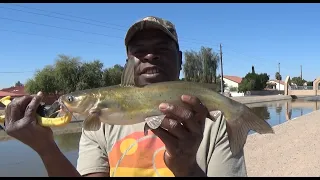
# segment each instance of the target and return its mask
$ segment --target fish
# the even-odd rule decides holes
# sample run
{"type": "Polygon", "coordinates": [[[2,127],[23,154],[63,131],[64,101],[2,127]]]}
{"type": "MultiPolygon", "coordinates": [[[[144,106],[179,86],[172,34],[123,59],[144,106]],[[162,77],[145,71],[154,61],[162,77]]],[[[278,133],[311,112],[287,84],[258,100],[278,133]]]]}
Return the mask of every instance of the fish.
{"type": "MultiPolygon", "coordinates": [[[[197,97],[206,108],[211,112],[218,110],[224,115],[226,122],[226,126],[230,147],[232,154],[237,154],[245,145],[247,137],[249,131],[252,130],[260,134],[274,133],[273,129],[266,121],[255,114],[250,108],[243,104],[225,96],[215,91],[216,84],[181,81],[171,81],[154,83],[143,86],[139,86],[135,85],[134,76],[134,60],[127,60],[121,79],[121,83],[118,85],[109,86],[72,92],[61,96],[58,101],[72,113],[77,113],[86,117],[83,122],[83,128],[90,131],[94,131],[100,129],[101,123],[106,123],[112,125],[130,125],[138,123],[145,122],[145,129],[149,128],[154,129],[159,128],[163,119],[165,116],[158,108],[161,103],[169,103],[191,109],[190,107],[181,101],[181,95],[189,95],[197,97]]],[[[208,118],[215,121],[215,118],[208,112],[208,118]]]]}

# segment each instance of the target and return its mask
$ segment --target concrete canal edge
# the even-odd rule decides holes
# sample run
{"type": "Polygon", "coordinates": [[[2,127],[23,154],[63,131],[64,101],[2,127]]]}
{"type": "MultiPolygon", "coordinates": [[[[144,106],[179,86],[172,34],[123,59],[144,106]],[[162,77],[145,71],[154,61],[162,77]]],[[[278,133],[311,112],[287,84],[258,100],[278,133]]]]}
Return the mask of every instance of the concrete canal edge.
{"type": "Polygon", "coordinates": [[[244,150],[248,176],[255,176],[266,177],[270,176],[274,177],[297,176],[303,177],[310,176],[308,177],[319,176],[320,167],[319,164],[319,158],[314,158],[320,156],[320,152],[319,150],[320,146],[319,142],[320,136],[319,129],[320,123],[319,119],[320,115],[320,110],[317,110],[310,113],[295,118],[273,127],[276,134],[267,134],[261,135],[256,133],[249,136],[248,137],[244,150]]]}
{"type": "Polygon", "coordinates": [[[291,100],[292,98],[291,96],[287,95],[271,95],[267,96],[249,96],[235,97],[231,97],[231,99],[235,100],[241,103],[246,104],[258,103],[265,102],[276,101],[287,100],[291,100]]]}

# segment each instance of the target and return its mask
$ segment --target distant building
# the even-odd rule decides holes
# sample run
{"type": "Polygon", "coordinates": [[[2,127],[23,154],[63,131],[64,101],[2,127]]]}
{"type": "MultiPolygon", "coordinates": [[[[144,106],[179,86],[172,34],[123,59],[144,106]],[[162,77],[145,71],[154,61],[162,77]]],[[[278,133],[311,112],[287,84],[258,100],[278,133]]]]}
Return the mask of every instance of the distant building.
{"type": "Polygon", "coordinates": [[[21,96],[29,94],[25,92],[25,90],[24,86],[15,86],[17,87],[4,88],[0,90],[1,91],[12,93],[21,95],[21,96]]]}
{"type": "Polygon", "coordinates": [[[284,86],[285,82],[281,80],[280,79],[280,83],[279,84],[279,80],[270,80],[267,82],[267,86],[266,89],[273,90],[279,90],[279,85],[280,87],[280,91],[283,91],[284,90],[284,86]]]}
{"type": "Polygon", "coordinates": [[[227,86],[228,89],[232,88],[230,87],[237,88],[238,88],[239,84],[242,82],[242,78],[237,76],[231,76],[225,75],[223,78],[224,81],[227,86]]]}

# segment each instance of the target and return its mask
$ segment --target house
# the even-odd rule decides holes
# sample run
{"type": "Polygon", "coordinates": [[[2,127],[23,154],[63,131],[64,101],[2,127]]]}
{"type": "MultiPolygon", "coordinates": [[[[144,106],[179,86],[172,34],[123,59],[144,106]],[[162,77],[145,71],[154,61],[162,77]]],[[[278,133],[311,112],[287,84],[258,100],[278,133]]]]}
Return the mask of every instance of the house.
{"type": "Polygon", "coordinates": [[[274,90],[279,90],[279,85],[280,87],[280,91],[283,91],[284,90],[284,86],[285,82],[281,80],[280,79],[280,83],[279,84],[279,80],[269,80],[267,83],[267,88],[265,89],[274,90]]]}
{"type": "MultiPolygon", "coordinates": [[[[22,94],[20,94],[8,92],[0,90],[0,99],[7,96],[11,96],[11,100],[12,99],[16,97],[20,97],[24,95],[22,94]]],[[[5,107],[6,106],[1,103],[0,104],[0,109],[5,107]]]]}
{"type": "MultiPolygon", "coordinates": [[[[0,98],[2,98],[6,96],[11,96],[11,99],[18,97],[20,97],[28,94],[24,92],[24,86],[16,86],[18,87],[13,87],[1,89],[0,92],[0,98]]],[[[1,102],[0,104],[0,108],[3,108],[4,106],[1,102]]]]}
{"type": "Polygon", "coordinates": [[[0,90],[1,91],[12,93],[21,95],[21,96],[29,94],[25,92],[24,86],[14,86],[16,87],[4,88],[0,90]]]}
{"type": "Polygon", "coordinates": [[[229,89],[234,88],[238,88],[239,84],[242,82],[242,78],[237,76],[231,76],[225,75],[223,78],[224,82],[228,88],[229,89]]]}
{"type": "Polygon", "coordinates": [[[8,92],[0,90],[0,98],[2,98],[6,96],[10,96],[14,98],[15,97],[20,97],[24,95],[22,94],[20,94],[8,92]]]}

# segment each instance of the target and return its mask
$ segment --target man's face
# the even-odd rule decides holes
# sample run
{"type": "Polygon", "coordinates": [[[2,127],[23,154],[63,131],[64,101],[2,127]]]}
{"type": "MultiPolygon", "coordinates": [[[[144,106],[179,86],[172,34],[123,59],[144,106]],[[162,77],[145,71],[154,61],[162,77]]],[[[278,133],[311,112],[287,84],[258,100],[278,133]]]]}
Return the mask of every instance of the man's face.
{"type": "Polygon", "coordinates": [[[181,60],[181,53],[178,49],[175,41],[168,36],[160,30],[152,29],[147,29],[149,30],[144,30],[137,33],[128,44],[128,56],[132,56],[136,57],[135,66],[135,83],[138,85],[146,85],[152,83],[167,81],[171,81],[178,80],[181,66],[180,62],[181,60]]]}

